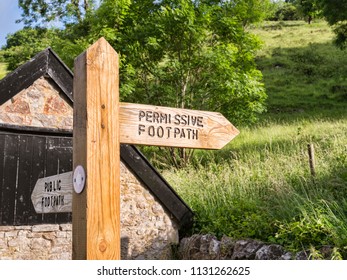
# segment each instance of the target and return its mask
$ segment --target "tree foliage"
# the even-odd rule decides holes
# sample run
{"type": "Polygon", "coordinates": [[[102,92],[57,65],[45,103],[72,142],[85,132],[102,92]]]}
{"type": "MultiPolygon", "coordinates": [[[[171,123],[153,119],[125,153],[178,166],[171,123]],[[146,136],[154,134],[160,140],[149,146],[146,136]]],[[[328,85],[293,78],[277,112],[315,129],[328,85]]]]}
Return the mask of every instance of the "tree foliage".
{"type": "Polygon", "coordinates": [[[299,19],[303,19],[307,21],[310,24],[314,18],[316,18],[320,16],[320,8],[318,4],[317,5],[317,0],[285,0],[285,3],[279,2],[279,5],[282,7],[286,9],[284,10],[288,12],[291,10],[292,13],[295,12],[296,17],[299,16],[299,18],[294,18],[294,20],[299,19]]]}
{"type": "MultiPolygon", "coordinates": [[[[256,0],[199,0],[102,0],[97,8],[93,5],[94,1],[49,0],[18,0],[23,12],[23,19],[28,27],[8,37],[8,41],[4,51],[12,69],[50,45],[71,68],[74,58],[100,37],[104,37],[120,55],[120,92],[122,101],[220,112],[236,125],[254,123],[259,114],[265,110],[264,104],[266,96],[262,82],[262,76],[254,62],[255,52],[260,46],[259,40],[246,31],[246,26],[260,21],[265,17],[270,1],[256,0]],[[65,28],[59,29],[49,29],[42,27],[45,23],[60,20],[65,28]]],[[[180,160],[187,158],[184,150],[180,150],[178,155],[171,151],[171,158],[178,161],[176,165],[180,165],[180,160]]]]}
{"type": "Polygon", "coordinates": [[[280,21],[287,21],[298,20],[302,18],[298,10],[297,6],[290,2],[282,2],[278,1],[280,2],[274,2],[273,5],[272,12],[268,15],[267,19],[269,20],[280,21]]]}
{"type": "Polygon", "coordinates": [[[13,70],[30,59],[36,54],[49,46],[51,46],[53,41],[58,38],[59,30],[53,29],[47,29],[38,27],[32,28],[27,27],[14,33],[7,36],[7,42],[2,52],[4,60],[8,63],[7,68],[9,70],[13,70]]]}
{"type": "Polygon", "coordinates": [[[22,11],[22,20],[26,26],[41,26],[49,22],[57,22],[70,23],[81,22],[83,18],[94,5],[95,0],[18,0],[18,4],[22,11]]]}
{"type": "MultiPolygon", "coordinates": [[[[68,25],[62,30],[37,27],[24,29],[10,36],[5,47],[8,59],[14,62],[9,64],[12,69],[45,47],[51,46],[71,68],[74,58],[98,38],[105,37],[121,55],[121,98],[127,101],[204,110],[219,111],[235,123],[252,123],[264,109],[265,92],[261,82],[262,76],[255,66],[254,55],[260,44],[256,37],[246,32],[244,26],[259,21],[264,17],[269,1],[251,0],[224,1],[202,0],[198,1],[184,0],[163,1],[143,0],[103,0],[98,8],[90,11],[79,21],[68,25]]],[[[95,1],[82,1],[60,0],[49,1],[39,0],[19,0],[20,5],[29,4],[23,10],[30,20],[54,20],[48,16],[53,11],[62,6],[88,2],[90,6],[95,1]],[[43,9],[49,2],[54,4],[47,10],[43,9]]],[[[67,18],[76,19],[76,12],[62,14],[58,17],[66,22],[72,22],[67,18]]]]}
{"type": "Polygon", "coordinates": [[[320,12],[320,9],[317,3],[317,0],[297,0],[297,3],[299,11],[301,12],[306,21],[310,24],[314,18],[319,16],[320,12]]]}
{"type": "Polygon", "coordinates": [[[121,55],[121,98],[126,101],[204,110],[218,111],[222,113],[236,124],[252,123],[264,109],[265,94],[261,74],[255,67],[254,56],[260,44],[256,37],[246,32],[244,26],[258,21],[265,17],[268,1],[252,0],[219,1],[207,0],[194,1],[188,0],[140,0],[103,0],[96,9],[93,1],[51,0],[18,0],[27,24],[33,25],[9,36],[5,50],[8,60],[14,59],[10,65],[12,69],[45,47],[51,46],[71,68],[74,58],[92,43],[103,35],[121,55]],[[65,23],[63,30],[35,27],[41,21],[47,22],[58,19],[65,23]],[[69,4],[71,8],[64,10],[69,4]]]}
{"type": "Polygon", "coordinates": [[[328,22],[333,28],[336,34],[336,44],[342,48],[347,48],[347,0],[341,0],[337,1],[333,0],[317,0],[318,3],[322,11],[323,16],[325,17],[328,22]]]}
{"type": "Polygon", "coordinates": [[[254,59],[255,50],[259,47],[259,41],[253,36],[246,32],[243,26],[245,21],[241,20],[242,15],[235,12],[228,1],[198,1],[182,0],[153,2],[149,0],[135,1],[123,0],[121,5],[118,1],[105,0],[96,12],[91,34],[106,37],[122,55],[122,97],[131,102],[155,103],[161,105],[195,109],[219,111],[237,122],[251,123],[264,108],[263,103],[265,95],[261,79],[261,73],[255,68],[254,59]],[[108,16],[111,10],[114,16],[108,16]]]}

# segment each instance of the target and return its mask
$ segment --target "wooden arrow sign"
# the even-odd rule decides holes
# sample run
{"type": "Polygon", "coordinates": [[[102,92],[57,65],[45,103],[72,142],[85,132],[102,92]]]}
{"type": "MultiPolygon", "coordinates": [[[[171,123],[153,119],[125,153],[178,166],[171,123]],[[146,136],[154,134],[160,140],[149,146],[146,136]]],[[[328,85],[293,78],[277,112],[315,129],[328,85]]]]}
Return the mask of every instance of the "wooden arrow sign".
{"type": "Polygon", "coordinates": [[[67,172],[56,175],[42,178],[38,179],[31,196],[31,199],[36,212],[37,213],[52,213],[71,212],[72,208],[72,172],[67,172]]]}
{"type": "Polygon", "coordinates": [[[135,144],[177,147],[188,148],[211,149],[220,149],[240,133],[222,114],[213,112],[173,108],[139,104],[120,103],[120,143],[135,144]]]}

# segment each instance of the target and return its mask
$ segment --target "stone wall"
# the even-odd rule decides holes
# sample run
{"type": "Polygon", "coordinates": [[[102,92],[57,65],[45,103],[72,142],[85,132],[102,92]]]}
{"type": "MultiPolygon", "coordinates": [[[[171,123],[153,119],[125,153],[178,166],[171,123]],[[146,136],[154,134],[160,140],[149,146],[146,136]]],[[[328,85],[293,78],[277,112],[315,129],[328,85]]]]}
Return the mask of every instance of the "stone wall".
{"type": "MultiPolygon", "coordinates": [[[[268,244],[257,240],[249,239],[243,239],[239,240],[224,236],[219,240],[214,236],[210,234],[204,235],[195,235],[182,239],[178,248],[178,258],[185,260],[303,260],[314,259],[314,252],[306,251],[302,251],[294,253],[285,250],[281,245],[275,244],[268,244]]],[[[323,246],[319,252],[320,259],[332,259],[333,254],[334,254],[332,246],[323,246]]]]}
{"type": "Polygon", "coordinates": [[[132,173],[128,171],[125,166],[121,163],[121,226],[122,248],[122,259],[168,259],[172,258],[172,245],[179,243],[178,228],[176,222],[170,218],[169,214],[157,200],[153,196],[148,189],[141,185],[132,173]]]}
{"type": "MultiPolygon", "coordinates": [[[[170,259],[172,255],[172,244],[178,244],[178,227],[175,221],[171,219],[169,214],[144,185],[143,186],[122,162],[121,167],[121,234],[122,240],[121,253],[122,259],[170,259]]],[[[54,83],[45,78],[40,78],[33,85],[19,93],[13,98],[0,106],[0,122],[9,124],[50,128],[72,129],[73,110],[54,83]]],[[[0,259],[71,259],[71,224],[64,225],[42,225],[14,227],[0,227],[0,259]]]]}
{"type": "Polygon", "coordinates": [[[1,105],[0,110],[0,123],[38,127],[52,128],[69,129],[73,129],[73,110],[72,108],[54,83],[43,77],[42,77],[37,80],[29,87],[19,93],[8,101],[1,105]]]}
{"type": "Polygon", "coordinates": [[[72,224],[63,224],[61,225],[45,225],[23,226],[4,226],[0,227],[0,260],[66,260],[71,259],[72,224]]]}

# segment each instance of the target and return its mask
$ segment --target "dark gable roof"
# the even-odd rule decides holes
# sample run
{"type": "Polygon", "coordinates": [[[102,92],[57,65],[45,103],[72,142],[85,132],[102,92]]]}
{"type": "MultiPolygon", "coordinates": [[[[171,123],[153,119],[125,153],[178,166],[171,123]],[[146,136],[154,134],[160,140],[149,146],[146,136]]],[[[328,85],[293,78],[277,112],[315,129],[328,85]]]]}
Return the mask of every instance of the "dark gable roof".
{"type": "Polygon", "coordinates": [[[73,87],[73,74],[69,68],[64,64],[53,50],[48,48],[39,53],[29,61],[16,69],[5,77],[0,82],[0,104],[2,104],[14,96],[22,90],[32,85],[34,81],[43,76],[51,78],[72,103],[73,99],[72,95],[73,87]]]}
{"type": "MultiPolygon", "coordinates": [[[[29,61],[15,70],[0,81],[0,105],[13,97],[18,93],[31,85],[39,78],[43,76],[51,78],[71,102],[73,104],[73,74],[71,71],[50,48],[47,48],[29,61]]],[[[192,224],[193,212],[178,195],[168,183],[148,161],[140,151],[135,146],[131,145],[121,144],[121,160],[133,173],[153,194],[177,221],[181,227],[190,227],[192,224]]],[[[25,133],[36,134],[55,135],[72,136],[72,131],[44,128],[26,127],[0,124],[0,130],[19,132],[19,130],[25,133]]]]}

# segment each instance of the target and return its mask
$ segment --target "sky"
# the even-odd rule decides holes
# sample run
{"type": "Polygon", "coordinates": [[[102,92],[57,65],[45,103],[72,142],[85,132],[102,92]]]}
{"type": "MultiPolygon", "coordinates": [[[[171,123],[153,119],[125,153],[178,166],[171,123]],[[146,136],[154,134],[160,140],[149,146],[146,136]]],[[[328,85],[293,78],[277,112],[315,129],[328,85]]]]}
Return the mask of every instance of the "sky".
{"type": "Polygon", "coordinates": [[[6,37],[9,33],[13,33],[23,27],[23,24],[18,24],[17,25],[16,20],[20,19],[20,16],[21,12],[18,6],[18,1],[16,0],[0,0],[0,47],[4,45],[6,42],[6,37]]]}

